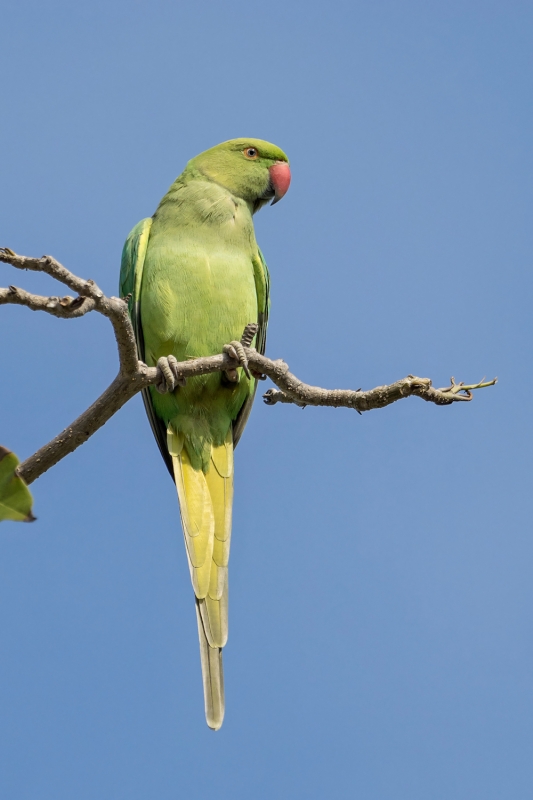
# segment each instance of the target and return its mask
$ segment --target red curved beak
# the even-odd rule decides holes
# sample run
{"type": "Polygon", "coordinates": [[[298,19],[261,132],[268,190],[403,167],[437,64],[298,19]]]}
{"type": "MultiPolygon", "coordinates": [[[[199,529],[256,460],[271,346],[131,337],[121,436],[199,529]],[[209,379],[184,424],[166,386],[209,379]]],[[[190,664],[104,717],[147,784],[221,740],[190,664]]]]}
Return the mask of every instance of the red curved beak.
{"type": "Polygon", "coordinates": [[[284,162],[277,162],[269,168],[270,180],[275,194],[272,205],[278,202],[286,193],[288,191],[291,180],[291,173],[288,163],[284,162]]]}

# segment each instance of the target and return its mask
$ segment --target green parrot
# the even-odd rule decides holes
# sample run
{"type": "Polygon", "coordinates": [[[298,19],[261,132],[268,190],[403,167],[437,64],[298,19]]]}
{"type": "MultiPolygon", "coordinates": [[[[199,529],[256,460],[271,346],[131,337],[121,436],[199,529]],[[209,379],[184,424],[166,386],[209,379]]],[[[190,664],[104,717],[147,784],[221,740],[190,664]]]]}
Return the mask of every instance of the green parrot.
{"type": "Polygon", "coordinates": [[[176,485],[189,568],[195,595],[207,726],[218,731],[224,718],[224,688],[222,654],[228,635],[228,566],[232,518],[233,482],[233,452],[245,426],[254,399],[257,379],[245,367],[182,380],[176,367],[177,362],[196,357],[219,354],[227,343],[239,341],[247,324],[257,322],[254,346],[264,354],[269,306],[269,272],[254,235],[253,214],[271,200],[275,203],[288,191],[291,176],[288,159],[283,150],[263,140],[241,138],[222,143],[193,158],[162,199],[153,217],[140,221],[129,234],[123,249],[120,279],[120,296],[127,297],[140,359],[150,366],[160,365],[163,382],[143,391],[143,401],[161,454],[176,485]]]}

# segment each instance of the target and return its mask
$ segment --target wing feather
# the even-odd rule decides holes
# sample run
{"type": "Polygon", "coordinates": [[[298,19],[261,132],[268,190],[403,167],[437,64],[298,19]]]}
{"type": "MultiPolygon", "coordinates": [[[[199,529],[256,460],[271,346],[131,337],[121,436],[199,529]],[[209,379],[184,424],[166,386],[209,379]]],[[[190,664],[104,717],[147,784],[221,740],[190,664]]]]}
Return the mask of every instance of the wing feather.
{"type": "MultiPolygon", "coordinates": [[[[152,218],[143,219],[132,229],[125,242],[122,255],[119,290],[122,298],[128,297],[128,308],[135,334],[139,359],[145,361],[145,350],[140,311],[140,298],[144,263],[152,224],[152,218]]],[[[146,412],[155,438],[164,461],[171,476],[174,477],[173,472],[172,461],[167,448],[167,433],[165,424],[157,416],[154,410],[150,388],[142,389],[142,397],[146,412]]]]}
{"type": "MultiPolygon", "coordinates": [[[[254,275],[258,304],[258,323],[259,327],[256,337],[255,347],[260,354],[264,355],[266,348],[267,327],[270,308],[270,278],[268,268],[261,252],[258,248],[258,258],[253,259],[254,275]]],[[[241,437],[251,412],[257,389],[257,383],[256,379],[254,390],[243,405],[233,425],[233,446],[236,447],[241,437]]]]}

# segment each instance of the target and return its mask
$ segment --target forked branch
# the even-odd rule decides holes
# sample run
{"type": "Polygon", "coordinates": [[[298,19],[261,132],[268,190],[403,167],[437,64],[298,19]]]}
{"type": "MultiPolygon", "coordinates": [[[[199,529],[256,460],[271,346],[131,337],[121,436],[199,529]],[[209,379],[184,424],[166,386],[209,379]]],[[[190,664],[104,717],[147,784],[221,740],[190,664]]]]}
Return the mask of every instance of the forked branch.
{"type": "MultiPolygon", "coordinates": [[[[168,364],[160,363],[155,367],[149,367],[138,359],[135,337],[125,299],[106,297],[93,281],[79,278],[50,256],[38,259],[21,256],[6,248],[0,248],[0,260],[18,269],[38,271],[49,275],[75,292],[77,297],[49,297],[33,294],[14,286],[0,289],[0,304],[17,304],[64,319],[78,318],[91,311],[98,311],[112,322],[119,355],[119,371],[115,379],[100,397],[64,431],[19,465],[17,472],[28,485],[82,444],[110,419],[128,400],[144,388],[154,385],[161,391],[168,380],[168,364]]],[[[450,387],[435,389],[429,379],[410,375],[392,384],[377,387],[368,391],[343,389],[330,390],[305,384],[292,374],[284,361],[269,359],[248,346],[257,327],[251,323],[244,331],[241,343],[232,343],[224,347],[224,353],[171,363],[172,371],[179,378],[178,384],[191,377],[222,371],[232,374],[238,366],[249,368],[255,376],[268,376],[278,388],[269,390],[263,395],[265,404],[288,403],[300,406],[327,406],[352,408],[359,412],[384,407],[406,397],[416,396],[440,406],[473,399],[473,390],[496,384],[496,380],[468,385],[451,380],[450,387]]]]}

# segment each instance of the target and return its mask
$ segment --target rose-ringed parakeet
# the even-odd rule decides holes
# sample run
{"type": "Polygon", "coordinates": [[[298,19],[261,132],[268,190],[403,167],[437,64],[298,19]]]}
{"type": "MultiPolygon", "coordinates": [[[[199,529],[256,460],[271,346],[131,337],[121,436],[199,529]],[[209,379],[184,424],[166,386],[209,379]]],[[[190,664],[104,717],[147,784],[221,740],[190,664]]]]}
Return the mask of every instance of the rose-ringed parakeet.
{"type": "Polygon", "coordinates": [[[128,236],[123,252],[120,279],[120,295],[128,298],[140,359],[151,366],[159,364],[165,383],[143,391],[143,398],[150,423],[165,462],[176,485],[187,554],[196,603],[207,724],[216,731],[224,718],[224,691],[222,653],[228,634],[228,562],[230,545],[233,490],[233,451],[248,419],[256,388],[256,379],[240,368],[182,380],[176,370],[176,361],[221,353],[225,344],[240,340],[247,323],[258,323],[254,346],[264,353],[269,303],[269,274],[255,238],[252,215],[270,200],[277,202],[289,188],[290,171],[287,157],[277,146],[257,139],[235,139],[211,148],[190,161],[162,199],[153,217],[139,222],[128,236]]]}

